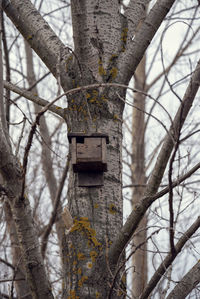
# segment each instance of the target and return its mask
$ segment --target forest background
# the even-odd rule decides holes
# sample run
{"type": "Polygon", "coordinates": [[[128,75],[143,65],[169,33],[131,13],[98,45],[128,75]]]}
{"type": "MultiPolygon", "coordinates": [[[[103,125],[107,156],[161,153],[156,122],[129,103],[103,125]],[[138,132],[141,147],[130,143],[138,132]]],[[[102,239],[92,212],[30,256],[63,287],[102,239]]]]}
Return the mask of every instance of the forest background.
{"type": "Polygon", "coordinates": [[[0,187],[1,201],[1,228],[0,289],[2,298],[118,298],[148,298],[198,298],[200,277],[199,254],[199,134],[199,84],[200,80],[199,57],[199,1],[109,1],[58,1],[1,1],[3,8],[1,15],[2,60],[0,73],[1,87],[0,187]],[[68,138],[69,132],[100,132],[109,135],[108,154],[108,172],[104,173],[104,187],[78,187],[77,175],[72,169],[68,138]]]}

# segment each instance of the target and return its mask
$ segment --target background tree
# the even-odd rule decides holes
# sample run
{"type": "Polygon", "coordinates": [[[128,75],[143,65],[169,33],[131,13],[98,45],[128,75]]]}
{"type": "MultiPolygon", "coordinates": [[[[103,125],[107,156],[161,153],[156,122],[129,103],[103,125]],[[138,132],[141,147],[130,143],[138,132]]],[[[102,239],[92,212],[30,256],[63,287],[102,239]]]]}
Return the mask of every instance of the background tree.
{"type": "MultiPolygon", "coordinates": [[[[12,29],[9,39],[4,38],[4,55],[6,63],[7,82],[2,80],[3,71],[1,66],[1,84],[13,94],[7,93],[5,99],[1,93],[0,153],[1,191],[8,236],[4,235],[4,257],[0,262],[14,272],[11,281],[10,295],[29,298],[51,298],[55,295],[64,298],[112,298],[129,296],[126,291],[125,249],[134,234],[131,256],[136,256],[141,248],[145,253],[141,260],[146,259],[147,240],[151,240],[163,260],[157,262],[155,273],[147,286],[146,279],[147,271],[145,267],[141,274],[140,263],[134,262],[135,273],[140,273],[144,282],[141,288],[137,289],[139,279],[133,286],[131,297],[147,298],[150,293],[170,292],[170,287],[165,274],[185,244],[199,227],[200,219],[188,222],[188,227],[177,226],[178,221],[191,204],[184,201],[184,197],[195,203],[198,190],[190,191],[184,181],[199,169],[199,162],[195,165],[198,155],[194,150],[191,155],[185,155],[185,142],[197,137],[198,131],[198,123],[194,121],[195,110],[190,121],[185,121],[196,97],[199,85],[199,63],[196,67],[185,55],[190,47],[190,57],[194,57],[196,49],[192,44],[198,36],[199,28],[195,24],[198,7],[196,1],[186,5],[171,0],[153,1],[131,1],[127,4],[116,0],[110,1],[71,1],[71,5],[65,1],[61,1],[47,11],[48,5],[43,1],[33,4],[28,0],[2,1],[3,9],[15,27],[6,19],[12,29]],[[108,157],[108,171],[104,177],[104,185],[100,187],[78,187],[77,174],[73,173],[70,156],[67,160],[67,132],[104,133],[109,134],[108,157]],[[125,101],[129,102],[129,97],[125,98],[129,83],[135,72],[135,95],[133,114],[133,151],[131,164],[132,176],[131,187],[134,187],[132,211],[123,226],[122,175],[122,124],[125,101]],[[171,25],[180,20],[189,25],[179,49],[166,68],[163,50],[163,41],[171,25]],[[165,130],[158,130],[157,137],[161,137],[157,143],[147,149],[153,153],[150,165],[145,174],[144,136],[147,129],[156,125],[165,130]],[[188,68],[186,77],[181,73],[173,80],[177,85],[172,84],[169,74],[180,58],[187,59],[188,68]],[[159,28],[161,35],[158,42],[154,39],[154,53],[147,72],[143,56],[159,28]],[[166,242],[166,248],[159,247],[153,236],[163,230],[168,231],[170,243],[166,242]],[[159,52],[163,69],[150,83],[146,80],[153,68],[153,62],[156,66],[159,52]],[[145,219],[139,228],[140,239],[135,244],[135,231],[147,211],[152,214],[149,233],[145,219]],[[69,16],[68,7],[72,10],[73,46],[67,36],[65,25],[69,16]],[[165,94],[171,97],[178,110],[171,111],[170,107],[162,104],[165,94]],[[163,215],[166,200],[153,204],[166,194],[169,205],[169,214],[163,215]],[[32,54],[28,43],[48,69],[38,62],[34,66],[34,61],[40,61],[32,54]],[[184,93],[177,90],[180,82],[189,84],[184,93]],[[25,39],[26,62],[22,45],[18,30],[25,39]],[[165,113],[169,119],[154,114],[158,106],[160,114],[165,113]],[[150,99],[152,104],[145,105],[145,98],[150,99]],[[158,191],[161,182],[167,186],[158,191]],[[157,219],[161,220],[159,226],[154,225],[157,219]],[[69,169],[69,180],[64,184],[69,169]],[[158,284],[163,275],[163,286],[158,284]],[[177,198],[173,189],[177,186],[177,198]],[[12,254],[12,262],[6,258],[12,254]],[[60,16],[64,17],[59,27],[60,16]],[[48,110],[48,119],[43,117],[48,110]],[[30,105],[27,100],[32,101],[35,106],[30,105]],[[68,192],[66,197],[66,184],[68,184],[68,192]],[[68,208],[62,209],[68,201],[68,208]],[[20,97],[14,97],[13,93],[17,93],[20,97]],[[41,163],[43,171],[37,166],[41,163]],[[156,91],[150,91],[153,85],[156,91]],[[13,67],[19,63],[20,67],[13,67]]],[[[168,298],[182,298],[191,292],[199,282],[198,262],[185,276],[181,275],[175,282],[179,282],[168,298]],[[187,286],[183,292],[182,283],[187,286]]],[[[174,281],[178,270],[170,268],[171,272],[167,272],[168,281],[174,281]]],[[[5,25],[2,30],[5,34],[5,25]]]]}
{"type": "MultiPolygon", "coordinates": [[[[188,57],[187,50],[195,45],[195,40],[198,35],[199,27],[195,25],[196,14],[198,13],[198,8],[193,8],[193,15],[184,15],[188,22],[184,24],[186,29],[179,34],[179,40],[175,46],[173,43],[173,49],[168,48],[167,41],[170,36],[171,42],[176,40],[173,31],[179,30],[179,23],[173,17],[169,17],[162,32],[161,43],[154,40],[152,56],[148,51],[146,60],[145,56],[136,71],[134,76],[135,88],[144,92],[134,94],[134,107],[132,115],[132,153],[130,147],[128,152],[126,146],[125,153],[129,156],[130,164],[128,165],[131,176],[130,185],[124,186],[126,188],[132,186],[132,199],[133,207],[140,200],[146,185],[146,179],[149,175],[149,169],[162,142],[162,138],[155,142],[156,131],[152,133],[153,127],[148,122],[152,123],[152,117],[157,114],[153,113],[155,112],[158,100],[160,104],[167,101],[165,95],[170,93],[170,89],[174,93],[177,77],[173,71],[176,68],[181,69],[180,61],[185,65],[188,61],[188,57]],[[145,99],[148,92],[156,99],[151,105],[147,105],[145,110],[145,99]],[[144,137],[146,133],[146,140],[150,141],[151,145],[149,146],[144,137]],[[149,155],[149,150],[151,146],[152,155],[149,155]],[[190,36],[191,27],[194,30],[190,36]],[[150,113],[145,120],[145,114],[150,113]],[[153,135],[153,145],[150,139],[153,135]],[[162,59],[159,64],[158,59],[162,59]],[[147,164],[145,166],[145,156],[147,164]],[[161,45],[161,53],[159,50],[161,45]]],[[[163,204],[159,206],[160,213],[157,205],[154,211],[149,211],[149,225],[147,225],[147,215],[144,216],[138,228],[138,232],[134,234],[133,245],[133,272],[132,295],[139,296],[147,283],[147,273],[151,272],[151,267],[149,262],[149,272],[147,269],[147,238],[151,233],[147,234],[147,228],[155,233],[158,227],[152,226],[152,219],[156,218],[155,222],[162,223],[164,219],[162,215],[166,215],[166,209],[163,204]]],[[[166,288],[161,281],[162,287],[157,288],[155,293],[159,293],[159,298],[164,296],[170,284],[170,273],[169,275],[169,283],[166,288]]],[[[157,249],[160,248],[160,237],[154,238],[153,243],[156,243],[157,249]]],[[[179,212],[177,212],[176,224],[179,226],[182,222],[177,220],[181,218],[179,206],[179,212]]],[[[164,104],[164,108],[159,105],[159,113],[169,107],[164,104]]],[[[174,7],[174,11],[180,8],[178,2],[174,7]]],[[[156,252],[154,251],[154,258],[149,258],[149,261],[156,259],[156,252]]],[[[191,193],[194,189],[190,187],[186,189],[191,193]]],[[[182,191],[187,192],[182,184],[182,191]]],[[[131,132],[130,126],[126,132],[131,132]]],[[[181,78],[179,83],[185,79],[181,78]]],[[[181,171],[179,164],[178,171],[181,171]]],[[[151,241],[149,239],[148,244],[150,245],[151,241]]],[[[163,114],[163,120],[166,118],[163,114]]],[[[173,102],[175,106],[175,98],[173,102]]],[[[129,110],[127,113],[129,118],[129,110]]],[[[177,91],[181,90],[178,87],[177,91]]]]}

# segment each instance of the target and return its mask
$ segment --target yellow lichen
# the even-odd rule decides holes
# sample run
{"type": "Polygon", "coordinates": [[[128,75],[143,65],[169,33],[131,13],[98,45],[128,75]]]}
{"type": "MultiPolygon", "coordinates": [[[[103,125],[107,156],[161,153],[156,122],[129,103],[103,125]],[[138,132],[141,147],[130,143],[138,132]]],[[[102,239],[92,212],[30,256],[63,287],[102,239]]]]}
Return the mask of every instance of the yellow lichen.
{"type": "Polygon", "coordinates": [[[104,95],[102,95],[101,98],[102,101],[107,102],[108,101],[107,97],[106,99],[104,95]]]}
{"type": "Polygon", "coordinates": [[[125,51],[125,44],[126,46],[127,38],[128,28],[124,28],[122,31],[121,38],[123,44],[122,45],[122,51],[125,51]]]}
{"type": "Polygon", "coordinates": [[[69,244],[69,248],[71,249],[75,247],[74,246],[71,241],[69,244]]]}
{"type": "Polygon", "coordinates": [[[100,298],[100,294],[97,290],[96,293],[97,294],[95,294],[97,299],[100,298]]]}
{"type": "Polygon", "coordinates": [[[112,77],[112,79],[115,79],[117,75],[118,71],[116,67],[112,67],[112,70],[111,68],[110,73],[112,77]]]}
{"type": "Polygon", "coordinates": [[[118,55],[116,54],[112,54],[110,60],[111,63],[116,57],[117,59],[118,55]]]}
{"type": "Polygon", "coordinates": [[[87,264],[87,268],[90,269],[91,269],[93,265],[92,262],[88,262],[87,264]]]}
{"type": "Polygon", "coordinates": [[[89,100],[90,103],[94,103],[96,100],[97,99],[93,98],[89,100]]]}
{"type": "Polygon", "coordinates": [[[116,206],[114,204],[110,204],[109,208],[109,212],[112,214],[116,214],[116,206]]]}
{"type": "Polygon", "coordinates": [[[81,267],[80,269],[79,267],[77,272],[80,276],[82,272],[82,271],[81,267]]]}
{"type": "Polygon", "coordinates": [[[98,91],[97,90],[93,90],[92,94],[93,92],[93,96],[97,97],[98,95],[98,91]]]}
{"type": "Polygon", "coordinates": [[[76,296],[75,290],[70,290],[70,295],[66,298],[69,299],[80,299],[80,297],[78,296],[76,296]]]}
{"type": "Polygon", "coordinates": [[[87,279],[88,281],[88,276],[82,276],[80,280],[78,282],[79,287],[83,287],[82,286],[87,279]]]}
{"type": "Polygon", "coordinates": [[[116,121],[118,121],[119,120],[118,115],[114,114],[113,116],[113,120],[116,121]]]}
{"type": "Polygon", "coordinates": [[[94,263],[98,255],[99,254],[95,251],[91,251],[90,254],[91,259],[93,263],[94,263]]]}
{"type": "Polygon", "coordinates": [[[126,283],[126,275],[124,273],[122,276],[122,281],[125,286],[126,283]]]}
{"type": "Polygon", "coordinates": [[[121,39],[123,42],[124,43],[126,43],[127,39],[128,28],[125,28],[122,30],[121,39]]]}
{"type": "Polygon", "coordinates": [[[101,59],[100,61],[99,59],[99,68],[98,69],[99,73],[101,76],[106,75],[106,71],[103,66],[102,63],[101,59]]]}
{"type": "Polygon", "coordinates": [[[94,208],[98,208],[99,206],[96,202],[94,205],[94,208]]]}
{"type": "Polygon", "coordinates": [[[92,227],[91,229],[89,221],[87,217],[80,217],[80,220],[76,219],[75,218],[74,223],[70,231],[71,232],[78,231],[83,233],[87,235],[87,237],[91,243],[92,243],[94,247],[101,246],[101,243],[99,243],[95,236],[96,236],[96,232],[92,227]]]}
{"type": "Polygon", "coordinates": [[[106,75],[106,71],[102,65],[100,65],[99,67],[99,71],[98,69],[100,75],[102,75],[100,76],[106,75]]]}
{"type": "Polygon", "coordinates": [[[75,273],[77,272],[77,261],[73,261],[72,271],[75,273]]]}
{"type": "Polygon", "coordinates": [[[75,104],[72,105],[72,110],[77,111],[78,109],[77,110],[77,105],[75,104]]]}
{"type": "Polygon", "coordinates": [[[28,35],[27,37],[27,41],[32,39],[34,37],[32,35],[28,35]]]}
{"type": "Polygon", "coordinates": [[[123,293],[121,290],[117,290],[117,296],[120,297],[124,294],[123,293]]]}
{"type": "Polygon", "coordinates": [[[83,107],[81,106],[79,106],[78,111],[78,112],[82,112],[83,111],[83,107]]]}
{"type": "Polygon", "coordinates": [[[72,53],[67,59],[65,63],[67,64],[65,64],[66,70],[67,72],[68,70],[68,65],[73,58],[72,55],[72,53]]]}
{"type": "Polygon", "coordinates": [[[85,259],[85,255],[83,253],[79,252],[78,251],[77,256],[78,260],[84,260],[85,259]]]}
{"type": "Polygon", "coordinates": [[[86,110],[83,110],[82,112],[84,116],[88,116],[86,115],[88,114],[86,110]]]}
{"type": "MultiPolygon", "coordinates": [[[[92,122],[96,122],[97,119],[95,115],[92,120],[94,121],[92,122]]],[[[94,127],[95,127],[95,126],[94,125],[94,127]]]]}

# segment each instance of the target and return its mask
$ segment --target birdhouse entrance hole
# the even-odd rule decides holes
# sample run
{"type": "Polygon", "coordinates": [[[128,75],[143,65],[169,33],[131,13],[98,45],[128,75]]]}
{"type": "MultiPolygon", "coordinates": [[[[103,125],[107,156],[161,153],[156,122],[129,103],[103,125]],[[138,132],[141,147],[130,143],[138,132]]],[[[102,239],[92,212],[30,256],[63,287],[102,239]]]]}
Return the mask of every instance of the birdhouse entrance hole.
{"type": "Polygon", "coordinates": [[[87,187],[94,186],[103,186],[103,172],[107,171],[107,145],[109,141],[108,135],[97,133],[86,134],[80,133],[69,133],[68,135],[69,141],[71,145],[71,155],[73,168],[73,172],[78,173],[78,182],[79,186],[83,186],[87,187]]]}

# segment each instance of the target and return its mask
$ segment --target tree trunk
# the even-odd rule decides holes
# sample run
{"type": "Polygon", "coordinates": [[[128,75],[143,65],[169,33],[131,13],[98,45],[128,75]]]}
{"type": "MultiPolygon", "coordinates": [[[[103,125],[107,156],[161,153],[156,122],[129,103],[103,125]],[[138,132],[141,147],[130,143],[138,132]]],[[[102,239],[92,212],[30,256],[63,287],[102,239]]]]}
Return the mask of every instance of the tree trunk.
{"type": "MultiPolygon", "coordinates": [[[[97,187],[79,187],[78,182],[78,174],[74,173],[71,165],[68,196],[69,206],[74,222],[72,228],[65,234],[66,240],[62,249],[66,259],[64,263],[64,275],[66,291],[62,298],[125,298],[122,275],[124,271],[123,251],[130,238],[115,249],[117,253],[109,260],[109,249],[115,237],[121,230],[123,220],[122,207],[121,154],[122,132],[122,117],[125,92],[115,87],[99,87],[101,88],[78,91],[74,96],[68,93],[68,107],[62,110],[67,116],[69,132],[78,133],[105,133],[109,135],[109,143],[107,147],[107,156],[108,172],[104,174],[104,185],[97,187]],[[115,260],[117,255],[120,260],[115,260]]],[[[10,18],[53,74],[61,83],[66,93],[69,89],[96,83],[123,83],[127,85],[150,42],[175,0],[164,0],[157,2],[137,32],[130,25],[131,20],[121,15],[119,1],[115,0],[105,1],[89,1],[75,0],[71,1],[72,18],[74,42],[74,52],[65,47],[28,0],[12,0],[5,3],[4,8],[10,18]],[[59,74],[56,66],[60,67],[59,74]]],[[[45,274],[41,257],[37,249],[38,245],[35,234],[35,230],[30,220],[31,216],[28,203],[25,198],[19,198],[21,187],[15,191],[15,200],[12,205],[18,234],[25,258],[26,269],[30,282],[35,282],[36,286],[30,286],[38,298],[52,298],[45,274]],[[40,285],[38,278],[42,281],[43,293],[39,294],[38,289],[40,285]],[[33,259],[30,251],[32,247],[36,248],[33,259]]],[[[134,10],[137,23],[146,4],[145,0],[137,1],[139,9],[134,10]]],[[[9,184],[11,179],[5,175],[5,180],[9,184]]]]}
{"type": "MultiPolygon", "coordinates": [[[[132,172],[132,184],[135,185],[132,192],[132,208],[134,209],[135,205],[139,202],[142,197],[144,193],[146,180],[145,175],[145,141],[144,143],[145,125],[144,115],[145,107],[145,96],[141,93],[137,92],[134,96],[134,105],[132,119],[132,166],[131,164],[132,172]]],[[[136,298],[140,295],[144,288],[146,284],[147,278],[147,247],[145,242],[147,235],[146,226],[147,228],[147,216],[145,215],[140,223],[132,241],[133,246],[132,247],[133,252],[134,252],[132,261],[133,265],[132,291],[136,298]]],[[[144,91],[145,87],[145,67],[146,61],[144,56],[135,73],[135,88],[139,90],[144,91]]]]}
{"type": "Polygon", "coordinates": [[[25,268],[23,262],[23,257],[21,253],[21,250],[14,221],[13,220],[13,216],[11,211],[10,206],[8,201],[6,201],[4,205],[5,217],[6,217],[7,231],[8,229],[11,244],[12,258],[12,264],[14,268],[13,275],[15,282],[16,291],[19,298],[30,299],[32,298],[28,284],[26,278],[25,272],[25,268]]]}
{"type": "MultiPolygon", "coordinates": [[[[68,272],[64,275],[67,279],[66,283],[69,287],[68,294],[76,296],[80,296],[80,298],[105,298],[108,296],[112,282],[112,276],[110,270],[114,276],[115,265],[109,265],[107,258],[106,253],[118,231],[122,226],[122,213],[121,170],[122,126],[121,121],[114,118],[112,114],[108,117],[103,116],[103,107],[96,116],[92,112],[93,123],[90,127],[90,131],[106,132],[109,136],[109,143],[107,146],[107,155],[108,171],[104,175],[104,185],[100,187],[79,187],[77,174],[70,172],[69,190],[68,194],[69,204],[69,208],[74,220],[74,224],[70,232],[67,236],[68,242],[68,272]]],[[[114,104],[118,100],[115,94],[106,94],[104,90],[98,96],[96,100],[103,105],[104,99],[110,99],[110,103],[114,104]]],[[[113,285],[116,290],[112,290],[112,298],[125,297],[118,285],[113,285]]],[[[121,115],[120,109],[115,106],[115,111],[116,115],[121,115]]],[[[79,130],[83,132],[85,130],[84,125],[81,129],[79,121],[79,130]]],[[[72,127],[76,128],[77,122],[73,121],[72,127]]],[[[91,89],[90,93],[96,94],[97,91],[91,89]]]]}
{"type": "MultiPolygon", "coordinates": [[[[47,184],[49,189],[50,196],[53,207],[55,203],[58,182],[54,174],[53,167],[53,160],[51,154],[51,140],[48,128],[46,121],[45,116],[40,117],[40,125],[39,127],[40,133],[43,139],[42,144],[42,166],[47,184]]],[[[26,41],[25,43],[25,47],[27,63],[27,79],[30,86],[36,82],[36,79],[33,64],[33,59],[32,50],[26,41]]],[[[58,212],[59,210],[58,220],[55,225],[56,225],[56,230],[59,244],[59,248],[62,248],[63,237],[65,228],[61,217],[60,217],[62,210],[62,206],[59,202],[58,212]]],[[[35,111],[36,115],[41,109],[40,105],[34,104],[35,111]]],[[[38,90],[35,86],[32,90],[33,94],[38,94],[38,90]]],[[[62,256],[62,252],[61,253],[62,256]]]]}
{"type": "MultiPolygon", "coordinates": [[[[68,98],[69,128],[73,133],[80,132],[90,133],[94,132],[105,133],[109,136],[109,143],[107,147],[107,158],[108,170],[104,175],[104,185],[99,187],[79,187],[77,174],[70,172],[68,199],[69,199],[69,208],[74,220],[74,224],[70,232],[67,236],[68,244],[68,268],[65,276],[70,298],[107,298],[110,291],[109,298],[121,298],[125,295],[118,284],[119,280],[119,274],[111,291],[110,290],[117,265],[109,265],[107,252],[115,236],[122,226],[122,182],[121,177],[122,121],[123,103],[118,96],[124,97],[124,92],[111,88],[89,89],[86,92],[81,92],[74,97],[68,98]]],[[[92,83],[113,82],[117,75],[118,71],[115,65],[116,58],[123,49],[123,44],[121,37],[122,24],[118,8],[118,1],[114,0],[105,5],[104,3],[85,2],[76,0],[71,3],[75,49],[76,54],[79,60],[79,78],[76,74],[75,85],[87,85],[92,83]],[[87,13],[88,18],[84,19],[87,13]]]]}

